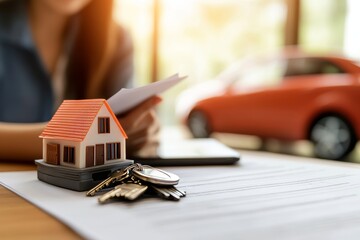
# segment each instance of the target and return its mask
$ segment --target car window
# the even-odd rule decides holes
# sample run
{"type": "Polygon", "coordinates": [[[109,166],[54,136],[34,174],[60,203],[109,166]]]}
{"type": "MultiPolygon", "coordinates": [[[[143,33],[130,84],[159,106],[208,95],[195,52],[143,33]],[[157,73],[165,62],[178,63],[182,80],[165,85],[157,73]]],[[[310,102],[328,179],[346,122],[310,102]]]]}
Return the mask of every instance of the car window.
{"type": "Polygon", "coordinates": [[[236,92],[253,88],[270,86],[274,86],[280,84],[283,78],[284,72],[285,72],[286,62],[279,58],[277,59],[259,59],[255,61],[243,68],[241,72],[237,72],[236,79],[234,76],[231,88],[236,92]]]}
{"type": "Polygon", "coordinates": [[[293,59],[288,59],[286,66],[285,77],[294,76],[308,75],[325,74],[329,74],[344,73],[344,71],[338,66],[326,60],[313,58],[295,58],[293,59]]]}

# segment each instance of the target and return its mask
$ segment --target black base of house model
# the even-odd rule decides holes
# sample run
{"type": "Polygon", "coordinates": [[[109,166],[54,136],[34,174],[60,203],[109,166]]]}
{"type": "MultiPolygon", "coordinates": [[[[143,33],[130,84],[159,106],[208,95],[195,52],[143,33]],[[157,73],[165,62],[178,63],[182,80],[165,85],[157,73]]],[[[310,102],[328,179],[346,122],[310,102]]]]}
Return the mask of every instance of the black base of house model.
{"type": "Polygon", "coordinates": [[[53,165],[45,163],[43,159],[39,160],[35,160],[37,167],[37,173],[38,179],[44,182],[57,186],[77,191],[85,191],[89,190],[98,184],[106,178],[110,173],[114,171],[128,166],[133,164],[134,160],[125,160],[119,163],[110,164],[98,166],[91,167],[83,169],[74,168],[70,168],[57,165],[53,165]]]}

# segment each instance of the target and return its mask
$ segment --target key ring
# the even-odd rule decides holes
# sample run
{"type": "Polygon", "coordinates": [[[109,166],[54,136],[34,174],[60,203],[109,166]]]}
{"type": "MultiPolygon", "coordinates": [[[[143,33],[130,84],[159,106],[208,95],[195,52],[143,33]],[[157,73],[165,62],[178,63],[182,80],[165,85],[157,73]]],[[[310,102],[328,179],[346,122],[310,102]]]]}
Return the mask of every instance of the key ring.
{"type": "Polygon", "coordinates": [[[124,170],[129,172],[135,170],[141,171],[143,170],[143,166],[142,165],[138,163],[133,163],[135,164],[130,165],[124,169],[124,170]]]}

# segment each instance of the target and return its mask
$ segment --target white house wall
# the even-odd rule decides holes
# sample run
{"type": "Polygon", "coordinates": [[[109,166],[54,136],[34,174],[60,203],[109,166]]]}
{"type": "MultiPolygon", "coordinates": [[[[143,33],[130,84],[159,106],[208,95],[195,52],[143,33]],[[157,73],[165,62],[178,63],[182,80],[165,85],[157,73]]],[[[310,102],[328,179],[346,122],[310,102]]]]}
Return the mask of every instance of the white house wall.
{"type": "Polygon", "coordinates": [[[81,159],[81,150],[79,150],[80,148],[80,142],[77,142],[65,140],[59,140],[47,139],[43,139],[43,158],[46,163],[47,161],[46,157],[47,155],[47,145],[48,143],[52,143],[59,144],[60,146],[60,165],[65,166],[74,167],[78,168],[81,166],[80,163],[79,159],[81,159]],[[63,162],[64,150],[64,146],[75,147],[75,164],[67,163],[63,162]]]}
{"type": "MultiPolygon", "coordinates": [[[[96,144],[105,144],[104,149],[104,164],[117,162],[113,160],[106,161],[106,143],[120,142],[121,155],[121,159],[126,159],[126,154],[125,139],[117,125],[108,110],[104,104],[100,110],[98,114],[94,120],[86,136],[83,141],[80,145],[80,151],[82,155],[82,160],[79,168],[84,168],[86,163],[85,162],[86,146],[94,146],[94,149],[96,144]],[[110,117],[110,133],[98,133],[98,117],[110,117]]],[[[94,153],[95,158],[97,153],[94,153]]]]}

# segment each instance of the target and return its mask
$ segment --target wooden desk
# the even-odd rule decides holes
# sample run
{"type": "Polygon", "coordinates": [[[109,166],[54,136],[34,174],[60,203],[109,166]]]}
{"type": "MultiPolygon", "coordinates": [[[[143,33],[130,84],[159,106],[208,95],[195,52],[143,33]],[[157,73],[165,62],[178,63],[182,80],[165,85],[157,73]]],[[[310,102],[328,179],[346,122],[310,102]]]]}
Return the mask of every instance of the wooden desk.
{"type": "MultiPolygon", "coordinates": [[[[46,213],[7,189],[0,185],[0,233],[1,239],[81,239],[78,235],[66,226],[46,213]]],[[[37,166],[30,164],[22,164],[0,163],[0,172],[11,171],[22,171],[35,170],[37,166]]]]}

